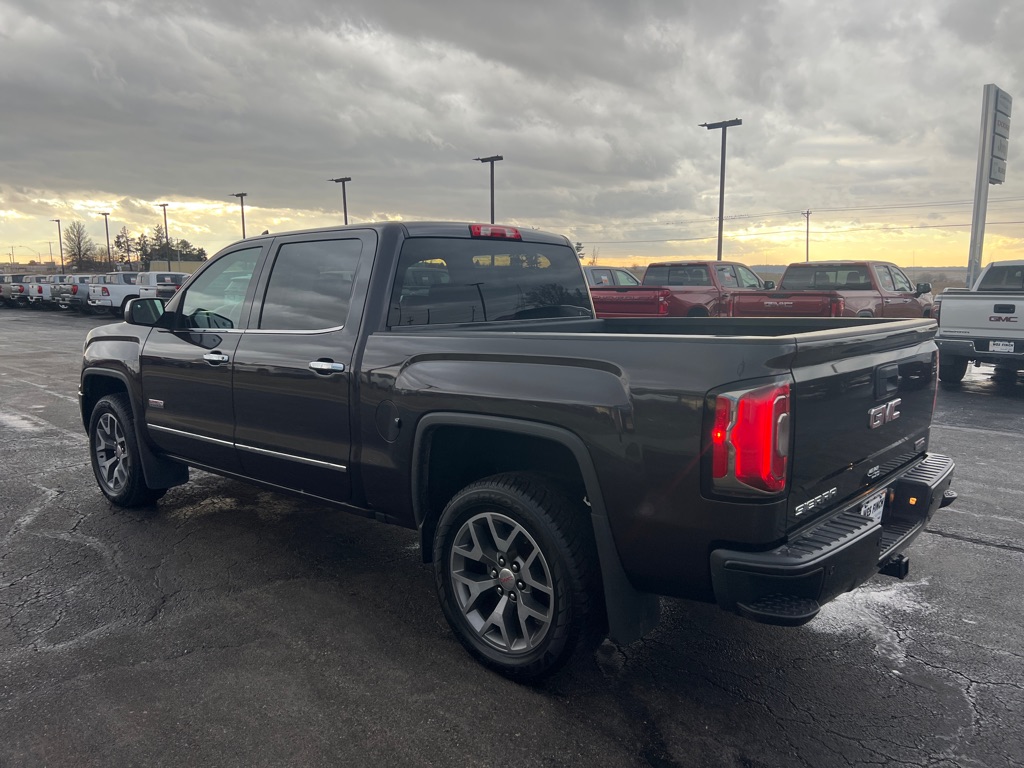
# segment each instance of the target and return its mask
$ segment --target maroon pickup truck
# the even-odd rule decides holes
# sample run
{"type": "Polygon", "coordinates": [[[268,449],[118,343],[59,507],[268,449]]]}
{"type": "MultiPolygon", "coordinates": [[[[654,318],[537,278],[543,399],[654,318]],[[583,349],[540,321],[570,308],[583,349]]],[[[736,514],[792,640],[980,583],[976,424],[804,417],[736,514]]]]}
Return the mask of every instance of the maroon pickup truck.
{"type": "Polygon", "coordinates": [[[705,261],[651,263],[640,286],[616,285],[591,285],[591,292],[598,317],[638,317],[655,316],[678,317],[722,317],[731,315],[734,297],[750,291],[761,291],[773,288],[774,283],[764,281],[745,265],[733,262],[705,261]]]}
{"type": "Polygon", "coordinates": [[[933,300],[930,283],[913,284],[897,266],[891,263],[870,261],[833,261],[793,264],[787,267],[776,290],[736,294],[731,313],[737,317],[767,317],[774,316],[797,317],[881,317],[916,318],[932,316],[933,300]]]}

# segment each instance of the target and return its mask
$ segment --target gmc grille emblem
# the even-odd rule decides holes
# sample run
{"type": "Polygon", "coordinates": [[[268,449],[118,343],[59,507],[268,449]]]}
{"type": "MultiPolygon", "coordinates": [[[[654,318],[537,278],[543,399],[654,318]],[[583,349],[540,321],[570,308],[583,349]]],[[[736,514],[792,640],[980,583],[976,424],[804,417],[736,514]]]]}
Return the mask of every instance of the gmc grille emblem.
{"type": "Polygon", "coordinates": [[[902,401],[898,398],[879,406],[869,409],[869,429],[876,429],[887,423],[891,422],[899,418],[901,414],[898,409],[902,401]]]}

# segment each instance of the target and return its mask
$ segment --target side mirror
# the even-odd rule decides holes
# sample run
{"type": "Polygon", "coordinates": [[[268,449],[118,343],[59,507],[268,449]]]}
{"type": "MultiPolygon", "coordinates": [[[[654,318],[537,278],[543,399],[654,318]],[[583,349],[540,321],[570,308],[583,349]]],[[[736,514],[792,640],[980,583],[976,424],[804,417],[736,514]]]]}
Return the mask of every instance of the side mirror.
{"type": "Polygon", "coordinates": [[[127,323],[140,326],[153,327],[157,325],[164,313],[164,305],[162,299],[146,297],[131,299],[125,309],[124,319],[127,323]]]}
{"type": "Polygon", "coordinates": [[[764,290],[773,290],[777,287],[775,281],[771,280],[764,280],[764,290]]]}
{"type": "Polygon", "coordinates": [[[918,296],[932,292],[932,287],[931,283],[918,283],[916,287],[916,292],[918,296]]]}

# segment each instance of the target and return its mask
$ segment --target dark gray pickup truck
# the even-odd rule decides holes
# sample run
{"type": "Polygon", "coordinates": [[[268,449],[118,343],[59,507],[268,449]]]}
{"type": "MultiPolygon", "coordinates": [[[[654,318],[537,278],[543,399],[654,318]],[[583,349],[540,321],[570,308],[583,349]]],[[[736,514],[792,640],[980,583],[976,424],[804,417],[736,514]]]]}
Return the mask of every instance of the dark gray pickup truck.
{"type": "Polygon", "coordinates": [[[757,621],[796,626],[813,619],[822,604],[879,573],[902,577],[908,572],[905,550],[936,510],[952,501],[952,460],[928,452],[937,363],[933,321],[842,318],[737,318],[597,319],[576,252],[567,238],[508,227],[449,223],[391,223],[271,235],[239,241],[208,261],[171,300],[133,299],[123,322],[94,329],[85,344],[79,401],[101,492],[120,507],[154,503],[169,487],[186,482],[190,466],[325,501],[352,512],[420,531],[424,560],[433,562],[441,608],[461,643],[484,664],[521,680],[550,673],[580,647],[608,636],[618,642],[634,641],[658,622],[658,594],[708,601],[757,621]]]}

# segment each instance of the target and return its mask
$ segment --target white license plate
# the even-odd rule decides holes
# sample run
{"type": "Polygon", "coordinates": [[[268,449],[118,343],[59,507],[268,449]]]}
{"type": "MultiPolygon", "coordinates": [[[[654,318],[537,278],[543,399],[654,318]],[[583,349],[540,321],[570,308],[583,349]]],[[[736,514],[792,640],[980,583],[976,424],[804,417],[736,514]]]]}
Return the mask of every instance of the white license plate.
{"type": "Polygon", "coordinates": [[[1010,341],[989,341],[989,352],[1014,352],[1014,342],[1010,341]]]}
{"type": "Polygon", "coordinates": [[[875,522],[881,521],[886,499],[887,491],[884,490],[877,493],[863,502],[859,513],[875,522]]]}

